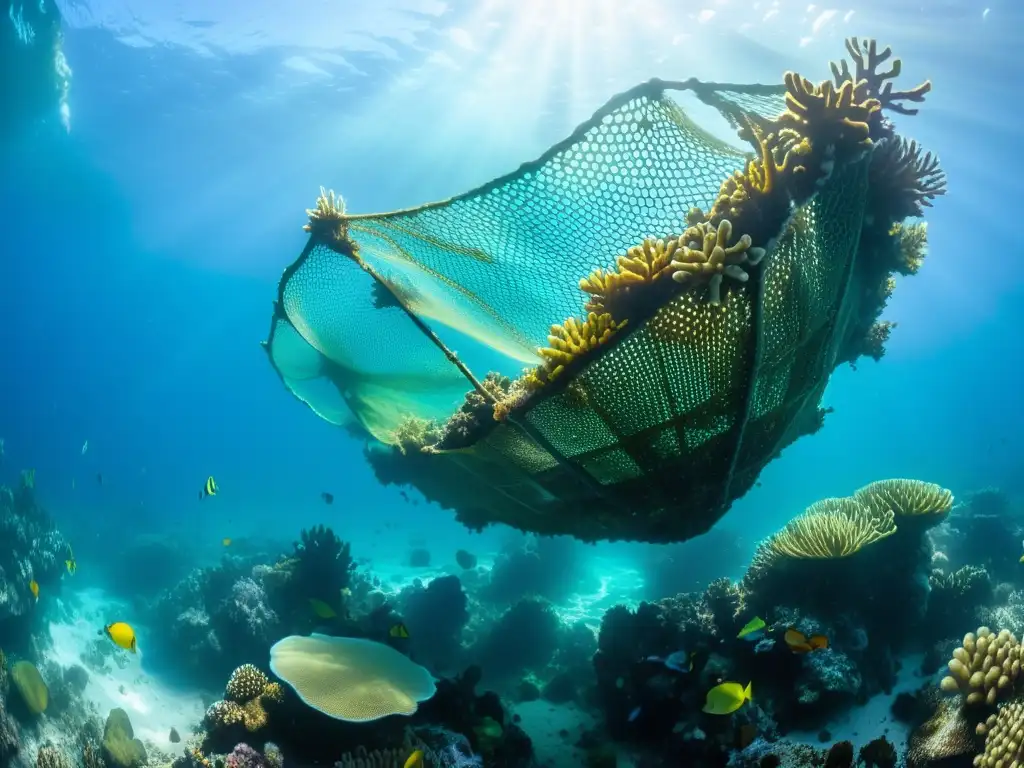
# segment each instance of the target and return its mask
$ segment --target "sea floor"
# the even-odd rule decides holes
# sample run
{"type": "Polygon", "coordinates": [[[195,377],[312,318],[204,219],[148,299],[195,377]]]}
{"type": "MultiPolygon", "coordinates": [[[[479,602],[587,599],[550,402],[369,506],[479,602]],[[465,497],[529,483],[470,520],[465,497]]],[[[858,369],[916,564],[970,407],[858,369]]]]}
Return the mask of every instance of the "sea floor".
{"type": "Polygon", "coordinates": [[[169,738],[172,728],[176,729],[183,743],[192,735],[192,730],[202,719],[204,712],[201,691],[176,688],[146,671],[144,661],[146,631],[144,627],[135,626],[139,642],[139,654],[119,650],[105,665],[110,671],[99,671],[85,662],[83,657],[94,643],[103,627],[119,617],[128,616],[127,607],[98,590],[90,589],[76,593],[74,619],[51,624],[50,633],[53,645],[46,655],[64,667],[76,664],[87,668],[89,679],[83,697],[96,708],[103,719],[112,708],[121,707],[129,715],[136,737],[165,751],[178,751],[182,745],[172,743],[169,738]]]}

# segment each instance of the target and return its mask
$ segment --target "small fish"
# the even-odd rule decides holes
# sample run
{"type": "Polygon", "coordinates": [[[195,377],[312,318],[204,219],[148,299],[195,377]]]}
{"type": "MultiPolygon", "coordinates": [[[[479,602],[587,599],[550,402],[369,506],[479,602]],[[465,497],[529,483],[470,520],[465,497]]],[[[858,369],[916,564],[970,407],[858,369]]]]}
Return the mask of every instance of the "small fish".
{"type": "Polygon", "coordinates": [[[737,638],[745,640],[749,642],[755,642],[761,639],[765,633],[766,623],[759,617],[754,617],[738,633],[737,638]]]}
{"type": "Polygon", "coordinates": [[[352,596],[352,592],[350,588],[345,587],[340,590],[340,592],[343,598],[349,598],[352,596]]]}
{"type": "Polygon", "coordinates": [[[645,661],[665,664],[664,665],[668,668],[681,673],[687,673],[692,671],[693,667],[693,654],[683,650],[673,652],[673,653],[666,657],[654,656],[648,656],[645,661]]]}
{"type": "Polygon", "coordinates": [[[77,563],[73,555],[70,555],[68,559],[65,560],[66,569],[69,575],[74,576],[77,571],[77,563]]]}
{"type": "Polygon", "coordinates": [[[135,634],[133,629],[129,624],[122,622],[118,622],[107,625],[100,634],[105,633],[116,645],[133,653],[137,653],[137,643],[135,634]]]}
{"type": "Polygon", "coordinates": [[[618,677],[616,680],[616,688],[620,690],[624,688],[625,681],[623,677],[618,677]]]}
{"type": "Polygon", "coordinates": [[[76,481],[74,477],[72,480],[71,486],[72,490],[75,490],[76,488],[76,481]]]}
{"type": "Polygon", "coordinates": [[[308,600],[313,613],[318,617],[322,619],[331,619],[336,618],[337,614],[331,606],[325,602],[316,598],[309,598],[308,600]]]}
{"type": "Polygon", "coordinates": [[[226,537],[222,539],[222,544],[224,547],[228,547],[232,545],[232,540],[230,537],[226,537]]]}
{"type": "Polygon", "coordinates": [[[403,623],[397,623],[389,629],[389,636],[393,638],[399,638],[406,639],[410,637],[408,630],[403,623]]]}
{"type": "Polygon", "coordinates": [[[206,496],[214,496],[217,494],[218,488],[213,476],[209,476],[199,494],[199,500],[203,500],[206,496]]]}
{"type": "Polygon", "coordinates": [[[36,580],[32,579],[29,584],[29,588],[34,597],[37,602],[39,598],[39,586],[36,580]]]}
{"type": "Polygon", "coordinates": [[[326,504],[332,505],[334,501],[334,495],[331,493],[325,491],[321,493],[321,497],[326,504]]]}
{"type": "Polygon", "coordinates": [[[752,699],[752,683],[748,683],[745,688],[738,682],[723,682],[708,691],[705,704],[702,711],[709,714],[720,715],[728,715],[740,709],[745,702],[752,699]]]}
{"type": "Polygon", "coordinates": [[[99,485],[103,485],[103,474],[98,472],[96,475],[96,480],[99,485]]]}
{"type": "Polygon", "coordinates": [[[794,627],[790,627],[785,632],[784,639],[787,645],[792,652],[798,654],[808,653],[816,650],[828,648],[829,644],[827,636],[820,634],[816,634],[808,636],[798,630],[794,627]]]}
{"type": "Polygon", "coordinates": [[[424,752],[418,749],[412,752],[404,764],[404,768],[424,768],[424,752]]]}
{"type": "Polygon", "coordinates": [[[86,439],[81,449],[81,455],[85,455],[88,451],[89,445],[89,441],[87,440],[86,439]]]}
{"type": "Polygon", "coordinates": [[[628,717],[628,722],[632,723],[638,718],[642,710],[642,706],[636,706],[630,713],[628,717]]]}

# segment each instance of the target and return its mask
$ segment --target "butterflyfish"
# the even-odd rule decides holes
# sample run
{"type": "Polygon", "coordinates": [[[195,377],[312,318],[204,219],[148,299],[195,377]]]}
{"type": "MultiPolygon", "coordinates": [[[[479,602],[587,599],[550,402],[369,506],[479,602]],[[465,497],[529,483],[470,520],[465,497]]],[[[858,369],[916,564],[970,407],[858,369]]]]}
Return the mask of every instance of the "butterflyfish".
{"type": "Polygon", "coordinates": [[[39,596],[39,586],[36,580],[32,579],[29,584],[29,588],[35,599],[38,600],[39,596]]]}
{"type": "Polygon", "coordinates": [[[122,622],[118,622],[107,625],[103,630],[107,635],[116,645],[133,653],[137,653],[137,643],[135,634],[133,629],[129,624],[122,622]]]}
{"type": "Polygon", "coordinates": [[[70,545],[70,543],[67,548],[68,550],[68,556],[65,562],[66,569],[69,575],[74,576],[77,571],[77,563],[70,545]]]}
{"type": "Polygon", "coordinates": [[[794,627],[790,627],[785,632],[784,639],[786,644],[793,653],[801,654],[828,648],[829,644],[827,636],[820,634],[815,634],[808,636],[798,630],[794,627]]]}
{"type": "Polygon", "coordinates": [[[424,752],[418,749],[412,752],[404,764],[404,768],[424,768],[424,752]]]}
{"type": "Polygon", "coordinates": [[[766,627],[764,620],[759,617],[754,617],[738,633],[737,638],[751,642],[755,642],[759,640],[763,637],[766,627]]]}
{"type": "Polygon", "coordinates": [[[232,540],[230,537],[226,537],[222,539],[222,544],[224,547],[228,547],[232,544],[232,540]]]}
{"type": "Polygon", "coordinates": [[[393,638],[401,638],[406,639],[410,637],[408,630],[403,623],[397,623],[389,629],[389,636],[393,638]]]}
{"type": "Polygon", "coordinates": [[[309,604],[314,614],[318,617],[324,619],[331,619],[336,617],[337,615],[335,611],[328,603],[316,598],[309,598],[309,604]]]}
{"type": "Polygon", "coordinates": [[[752,699],[752,683],[748,683],[746,687],[736,682],[723,682],[707,692],[705,704],[702,711],[709,714],[720,715],[728,715],[740,709],[744,703],[752,699]]]}
{"type": "Polygon", "coordinates": [[[201,500],[208,496],[214,496],[217,494],[218,488],[213,476],[209,476],[199,494],[199,500],[201,500]]]}

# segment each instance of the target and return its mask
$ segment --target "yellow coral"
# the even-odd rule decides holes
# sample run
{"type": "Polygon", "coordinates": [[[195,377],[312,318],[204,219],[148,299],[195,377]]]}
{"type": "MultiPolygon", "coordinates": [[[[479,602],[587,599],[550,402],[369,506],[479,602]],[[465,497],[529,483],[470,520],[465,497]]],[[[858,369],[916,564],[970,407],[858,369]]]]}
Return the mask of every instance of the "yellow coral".
{"type": "Polygon", "coordinates": [[[587,277],[580,281],[579,288],[592,296],[585,308],[588,313],[602,314],[608,311],[610,301],[618,293],[634,285],[650,283],[671,272],[670,264],[676,252],[682,245],[682,239],[645,239],[641,245],[629,248],[625,255],[618,257],[615,271],[595,270],[587,277]]]}
{"type": "Polygon", "coordinates": [[[721,304],[721,285],[724,277],[728,276],[740,282],[746,282],[749,276],[741,265],[746,264],[756,265],[765,255],[764,248],[752,247],[750,235],[743,235],[735,244],[729,245],[732,235],[732,223],[727,219],[722,219],[716,228],[706,221],[689,228],[680,239],[685,244],[671,263],[673,279],[682,284],[697,279],[707,280],[709,288],[709,302],[714,305],[721,304]]]}
{"type": "Polygon", "coordinates": [[[817,502],[771,537],[762,545],[770,555],[798,559],[833,559],[851,556],[862,549],[891,535],[896,531],[891,510],[888,514],[875,515],[854,499],[846,498],[834,498],[817,502]]]}
{"type": "Polygon", "coordinates": [[[880,110],[882,104],[876,99],[868,97],[863,83],[844,82],[838,87],[826,80],[817,85],[793,72],[786,72],[784,78],[787,90],[785,98],[787,110],[780,118],[781,123],[793,126],[798,134],[808,139],[814,146],[820,142],[829,145],[836,144],[847,148],[871,146],[869,122],[874,114],[880,110]]]}
{"type": "Polygon", "coordinates": [[[900,263],[896,270],[904,275],[912,275],[918,272],[927,253],[927,222],[916,222],[908,225],[895,223],[888,234],[899,239],[900,263]]]}
{"type": "Polygon", "coordinates": [[[1021,645],[1014,635],[1005,629],[995,634],[987,627],[980,627],[977,632],[965,635],[962,645],[953,651],[953,657],[948,663],[949,675],[942,679],[940,686],[944,692],[962,692],[968,705],[986,704],[993,707],[1001,696],[1011,694],[1020,672],[1021,662],[1021,645]]]}
{"type": "Polygon", "coordinates": [[[552,325],[548,336],[549,346],[537,350],[545,360],[544,366],[548,382],[560,375],[564,368],[580,356],[593,350],[605,343],[618,331],[626,325],[626,321],[616,322],[609,313],[599,314],[591,312],[584,321],[571,317],[561,325],[552,325]]]}
{"type": "MultiPolygon", "coordinates": [[[[736,171],[722,183],[718,195],[708,218],[715,221],[723,217],[740,218],[744,205],[760,196],[769,195],[775,190],[780,176],[790,170],[790,160],[810,152],[810,142],[790,129],[782,130],[777,137],[773,134],[765,135],[757,125],[750,123],[749,130],[758,145],[759,153],[758,157],[749,161],[744,171],[736,171]],[[773,146],[778,146],[783,158],[781,162],[777,159],[773,146]]],[[[802,166],[794,165],[791,171],[796,172],[805,170],[802,166]]]]}
{"type": "Polygon", "coordinates": [[[244,664],[234,670],[226,686],[225,695],[228,700],[242,703],[247,702],[262,695],[266,687],[271,684],[267,675],[251,664],[244,664]]]}
{"type": "Polygon", "coordinates": [[[974,758],[973,765],[977,768],[1020,768],[1024,763],[1024,701],[1015,701],[1002,706],[997,714],[990,715],[988,719],[977,727],[978,735],[986,735],[983,752],[974,758]]]}
{"type": "Polygon", "coordinates": [[[314,209],[307,209],[308,223],[302,228],[307,232],[318,237],[333,248],[342,245],[348,246],[344,249],[354,253],[354,249],[348,237],[348,225],[345,213],[345,202],[341,196],[336,196],[333,190],[326,191],[322,186],[314,209]]]}
{"type": "Polygon", "coordinates": [[[898,524],[901,520],[911,518],[933,525],[942,521],[953,507],[953,497],[952,492],[936,484],[910,479],[891,479],[874,482],[856,491],[854,498],[877,514],[883,514],[887,511],[892,511],[898,524]]]}

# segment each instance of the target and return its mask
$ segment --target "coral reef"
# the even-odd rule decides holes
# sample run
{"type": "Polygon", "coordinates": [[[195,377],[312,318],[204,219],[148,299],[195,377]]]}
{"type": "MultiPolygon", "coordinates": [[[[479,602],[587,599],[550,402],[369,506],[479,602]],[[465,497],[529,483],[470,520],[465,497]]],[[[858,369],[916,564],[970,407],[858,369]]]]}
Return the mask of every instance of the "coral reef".
{"type": "Polygon", "coordinates": [[[207,710],[205,718],[207,724],[213,731],[241,724],[247,731],[256,732],[268,724],[268,718],[266,707],[269,703],[283,701],[283,692],[279,684],[271,681],[262,671],[250,664],[245,664],[235,670],[230,677],[225,689],[225,699],[212,704],[207,710]]]}
{"type": "Polygon", "coordinates": [[[453,666],[458,664],[462,649],[460,641],[463,629],[469,620],[468,601],[458,576],[450,575],[433,579],[425,588],[414,586],[406,589],[401,593],[402,614],[412,639],[412,647],[417,657],[436,672],[453,671],[453,666]]]}
{"type": "Polygon", "coordinates": [[[592,574],[588,572],[580,551],[580,543],[568,537],[552,537],[532,536],[522,545],[518,540],[507,542],[491,569],[488,582],[481,592],[481,597],[488,601],[501,604],[509,604],[527,596],[537,596],[553,601],[560,601],[568,597],[571,592],[588,590],[593,580],[592,574]]]}
{"type": "Polygon", "coordinates": [[[64,554],[67,550],[67,542],[57,529],[51,517],[35,498],[34,483],[23,478],[21,485],[14,490],[0,485],[0,541],[4,542],[0,554],[0,622],[25,615],[32,609],[36,601],[28,586],[32,580],[36,581],[42,594],[48,594],[57,589],[64,570],[64,554]]]}
{"type": "Polygon", "coordinates": [[[546,601],[528,598],[516,603],[501,616],[488,633],[473,650],[489,680],[524,674],[527,670],[543,670],[552,658],[559,643],[561,629],[559,620],[546,601]],[[530,638],[529,642],[521,642],[524,637],[530,638]]]}

